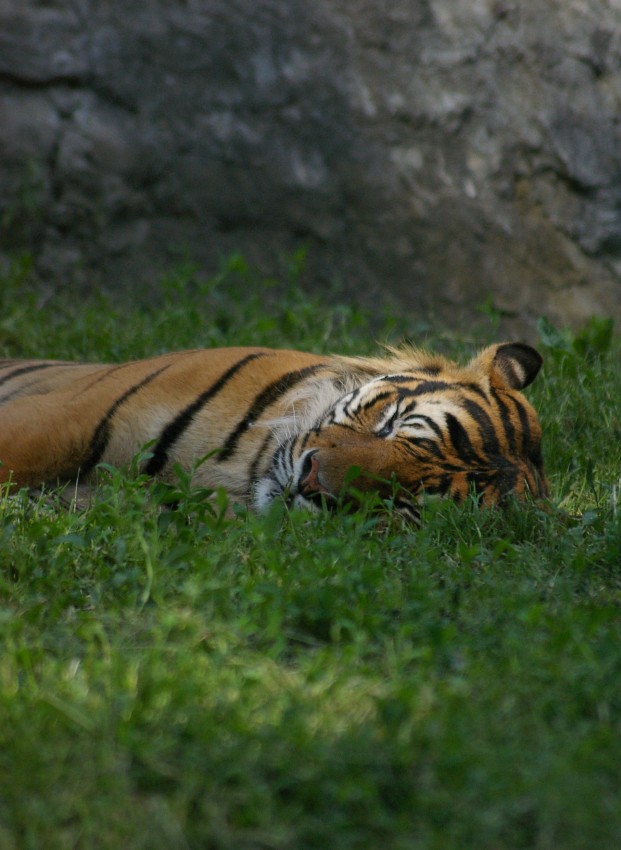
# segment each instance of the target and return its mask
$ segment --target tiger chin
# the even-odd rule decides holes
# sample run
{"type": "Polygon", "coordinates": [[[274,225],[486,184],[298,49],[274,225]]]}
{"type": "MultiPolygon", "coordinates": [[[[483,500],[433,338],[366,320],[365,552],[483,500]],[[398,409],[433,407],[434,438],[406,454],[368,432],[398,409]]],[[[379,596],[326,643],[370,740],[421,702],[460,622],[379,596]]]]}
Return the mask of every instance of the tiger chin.
{"type": "Polygon", "coordinates": [[[398,513],[416,521],[423,494],[438,494],[462,501],[473,491],[484,505],[500,504],[507,496],[545,498],[548,492],[541,451],[541,429],[535,410],[520,391],[536,378],[543,361],[537,351],[524,343],[512,342],[488,346],[465,366],[414,348],[389,349],[384,356],[351,358],[263,348],[229,348],[178,352],[121,364],[88,364],[49,360],[0,360],[0,481],[17,488],[74,481],[93,485],[98,465],[126,466],[148,445],[140,470],[149,476],[174,482],[178,465],[191,473],[194,486],[225,489],[231,500],[261,510],[283,497],[291,506],[309,508],[336,503],[346,484],[353,493],[373,492],[390,501],[398,513]]]}

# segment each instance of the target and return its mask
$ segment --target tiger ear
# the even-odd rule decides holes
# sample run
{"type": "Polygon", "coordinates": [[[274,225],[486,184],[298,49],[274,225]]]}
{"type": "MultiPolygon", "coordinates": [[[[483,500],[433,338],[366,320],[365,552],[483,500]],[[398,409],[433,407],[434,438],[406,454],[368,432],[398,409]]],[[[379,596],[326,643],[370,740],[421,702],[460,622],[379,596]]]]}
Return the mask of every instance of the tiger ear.
{"type": "Polygon", "coordinates": [[[540,354],[532,347],[526,344],[515,342],[496,345],[483,350],[471,365],[483,369],[489,373],[491,384],[498,388],[509,388],[521,390],[531,384],[540,370],[543,360],[540,354]]]}

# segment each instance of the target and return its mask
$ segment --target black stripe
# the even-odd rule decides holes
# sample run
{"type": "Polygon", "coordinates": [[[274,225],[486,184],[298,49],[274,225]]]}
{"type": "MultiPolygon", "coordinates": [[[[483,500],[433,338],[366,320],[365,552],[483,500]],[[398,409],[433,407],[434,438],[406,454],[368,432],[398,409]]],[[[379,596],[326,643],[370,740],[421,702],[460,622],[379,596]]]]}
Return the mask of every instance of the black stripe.
{"type": "MultiPolygon", "coordinates": [[[[341,428],[347,431],[355,433],[359,433],[359,429],[353,424],[346,422],[337,422],[333,419],[327,423],[328,425],[332,425],[337,428],[341,428]]],[[[312,431],[317,435],[319,435],[323,429],[323,424],[321,424],[316,428],[312,431]]]]}
{"type": "Polygon", "coordinates": [[[103,374],[99,374],[88,384],[81,389],[76,395],[81,395],[89,390],[94,386],[104,380],[110,375],[124,368],[134,365],[134,362],[125,363],[114,366],[110,366],[106,368],[103,374]]]}
{"type": "Polygon", "coordinates": [[[217,456],[217,462],[226,461],[235,451],[240,438],[265,410],[285,393],[307,377],[326,367],[319,364],[306,367],[299,370],[287,373],[267,386],[264,390],[257,395],[247,412],[226,440],[221,452],[217,456]]]}
{"type": "Polygon", "coordinates": [[[483,389],[475,383],[454,381],[450,382],[441,380],[424,380],[414,376],[391,376],[387,379],[396,384],[411,382],[413,380],[419,381],[418,385],[412,389],[404,388],[399,390],[400,398],[414,397],[429,393],[441,392],[447,390],[466,390],[475,393],[480,396],[483,400],[487,401],[487,395],[483,389]]]}
{"type": "Polygon", "coordinates": [[[499,409],[500,417],[506,436],[510,452],[515,455],[516,449],[515,430],[508,407],[496,389],[492,388],[491,394],[499,409]]]}
{"type": "Polygon", "coordinates": [[[503,499],[510,493],[514,491],[518,480],[519,470],[516,465],[503,460],[496,467],[483,470],[479,469],[471,470],[467,473],[467,479],[470,487],[474,486],[477,495],[485,495],[493,491],[497,500],[503,499]]]}
{"type": "Polygon", "coordinates": [[[466,430],[459,420],[453,414],[447,413],[446,420],[451,441],[456,453],[460,458],[468,463],[474,463],[481,461],[474,447],[466,430]]]}
{"type": "Polygon", "coordinates": [[[484,401],[488,402],[488,395],[482,387],[475,383],[470,382],[464,383],[458,382],[456,386],[462,387],[470,391],[475,393],[481,397],[484,401]]]}
{"type": "Polygon", "coordinates": [[[200,409],[222,390],[233,377],[238,372],[248,363],[266,355],[262,353],[254,353],[248,355],[235,363],[210,387],[203,392],[169,423],[165,427],[152,451],[153,453],[145,468],[145,472],[149,475],[157,475],[167,463],[170,449],[190,425],[193,419],[200,409]]]}
{"type": "Polygon", "coordinates": [[[493,423],[488,414],[476,402],[466,399],[463,403],[464,407],[476,422],[479,427],[483,442],[483,449],[486,455],[496,455],[500,453],[500,447],[493,423]]]}
{"type": "Polygon", "coordinates": [[[393,396],[393,390],[387,390],[380,393],[373,398],[363,403],[359,408],[357,412],[366,411],[371,408],[378,403],[393,396]]]}
{"type": "Polygon", "coordinates": [[[406,403],[405,404],[403,398],[400,394],[399,399],[400,404],[399,417],[401,420],[405,421],[407,417],[415,411],[418,404],[417,400],[412,400],[406,403]]]}
{"type": "Polygon", "coordinates": [[[431,494],[437,493],[442,495],[449,494],[458,501],[460,501],[461,497],[451,491],[453,484],[453,476],[449,474],[440,473],[435,480],[431,479],[431,483],[425,484],[423,481],[423,490],[428,493],[431,494]]]}
{"type": "Polygon", "coordinates": [[[421,375],[432,377],[440,374],[441,369],[421,368],[413,368],[412,373],[406,374],[389,374],[382,376],[382,379],[393,384],[400,384],[409,383],[416,381],[426,382],[424,377],[423,379],[421,375]]]}
{"type": "Polygon", "coordinates": [[[527,454],[528,456],[528,460],[533,464],[536,469],[542,470],[543,466],[543,458],[541,444],[529,447],[527,454]]]}
{"type": "MultiPolygon", "coordinates": [[[[353,403],[357,400],[360,395],[361,391],[361,387],[356,388],[349,394],[350,396],[349,400],[346,404],[343,409],[343,415],[350,416],[352,415],[351,411],[351,407],[353,403]]],[[[332,411],[333,415],[335,414],[336,404],[332,411]]]]}
{"type": "Polygon", "coordinates": [[[395,384],[410,383],[414,381],[418,381],[422,380],[422,379],[412,374],[388,374],[380,377],[381,379],[391,384],[395,384]]]}
{"type": "Polygon", "coordinates": [[[1,385],[21,375],[44,369],[58,367],[64,367],[78,365],[69,363],[65,364],[53,362],[47,362],[45,363],[39,363],[32,365],[21,367],[0,378],[0,385],[1,385]]]}
{"type": "Polygon", "coordinates": [[[320,428],[316,428],[308,431],[304,434],[300,434],[295,437],[296,441],[300,441],[299,453],[301,454],[305,449],[312,435],[318,435],[320,432],[320,428]]]}
{"type": "Polygon", "coordinates": [[[249,474],[248,476],[250,485],[256,481],[257,477],[257,472],[260,462],[270,445],[273,435],[269,430],[261,445],[256,453],[253,461],[250,467],[249,474]]]}
{"type": "Polygon", "coordinates": [[[403,392],[404,397],[413,396],[417,396],[428,393],[432,393],[447,390],[455,387],[455,384],[451,384],[443,381],[422,381],[419,385],[409,392],[405,389],[403,392]]]}
{"type": "MultiPolygon", "coordinates": [[[[97,384],[108,379],[113,374],[121,370],[135,366],[137,361],[130,361],[121,364],[108,366],[102,365],[94,380],[85,386],[79,391],[78,395],[81,395],[89,390],[97,384]]],[[[177,353],[173,355],[163,355],[171,358],[170,366],[174,363],[178,363],[183,357],[195,355],[196,350],[188,350],[190,351],[177,353]],[[174,362],[172,359],[174,356],[174,362]]],[[[155,362],[158,358],[154,358],[155,362]]]]}
{"type": "MultiPolygon", "coordinates": [[[[443,437],[443,432],[440,426],[429,416],[422,414],[414,414],[418,419],[423,420],[438,437],[442,439],[443,437]]],[[[407,439],[413,442],[417,442],[417,437],[408,437],[407,439]]],[[[403,421],[403,427],[408,427],[407,421],[403,421]]],[[[418,442],[423,443],[425,438],[418,440],[418,442]]]]}
{"type": "Polygon", "coordinates": [[[40,377],[25,384],[20,382],[17,387],[4,394],[0,400],[0,404],[4,404],[16,397],[26,397],[34,395],[40,395],[45,393],[32,392],[33,388],[39,385],[44,379],[44,377],[40,377]]]}
{"type": "Polygon", "coordinates": [[[123,393],[111,406],[101,419],[96,427],[90,442],[89,452],[85,461],[81,466],[82,474],[87,474],[101,459],[107,446],[110,435],[110,422],[118,410],[127,400],[169,368],[168,364],[151,373],[123,393]]]}
{"type": "MultiPolygon", "coordinates": [[[[435,461],[443,461],[445,455],[444,448],[430,438],[404,438],[407,440],[406,444],[413,458],[421,459],[421,452],[426,452],[427,456],[431,456],[435,461]]],[[[446,463],[442,463],[443,468],[449,468],[446,463]]]]}
{"type": "Polygon", "coordinates": [[[527,412],[523,405],[515,397],[510,397],[518,412],[522,431],[522,453],[527,455],[533,450],[532,441],[532,433],[527,412]]]}
{"type": "Polygon", "coordinates": [[[352,412],[348,411],[347,415],[364,425],[364,414],[369,410],[394,395],[394,390],[392,389],[379,393],[373,398],[361,403],[359,407],[352,412]]]}

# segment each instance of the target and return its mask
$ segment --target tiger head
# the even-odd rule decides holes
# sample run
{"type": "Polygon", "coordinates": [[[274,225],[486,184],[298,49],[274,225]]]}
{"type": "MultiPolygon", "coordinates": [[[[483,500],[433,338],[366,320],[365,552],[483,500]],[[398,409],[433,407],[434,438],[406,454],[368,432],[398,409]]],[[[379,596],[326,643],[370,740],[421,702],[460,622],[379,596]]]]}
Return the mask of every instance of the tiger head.
{"type": "Polygon", "coordinates": [[[377,492],[381,498],[391,498],[397,511],[416,521],[423,494],[437,494],[461,501],[474,491],[483,505],[499,504],[508,496],[544,498],[548,493],[541,452],[541,428],[535,411],[520,391],[534,381],[543,360],[532,347],[519,343],[506,343],[486,348],[464,368],[442,358],[417,356],[410,364],[402,355],[381,363],[393,367],[340,396],[309,428],[282,441],[273,458],[271,468],[255,487],[255,505],[260,508],[282,493],[292,505],[304,507],[335,503],[346,487],[350,493],[377,492]]]}

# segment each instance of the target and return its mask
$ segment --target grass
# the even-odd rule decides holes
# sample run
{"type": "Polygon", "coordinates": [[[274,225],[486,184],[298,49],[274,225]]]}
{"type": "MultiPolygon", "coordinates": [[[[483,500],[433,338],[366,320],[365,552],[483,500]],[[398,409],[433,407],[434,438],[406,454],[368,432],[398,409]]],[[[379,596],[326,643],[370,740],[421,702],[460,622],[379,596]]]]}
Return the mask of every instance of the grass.
{"type": "MultiPolygon", "coordinates": [[[[20,496],[0,502],[0,850],[31,848],[209,848],[213,850],[287,849],[494,850],[607,850],[621,844],[621,521],[617,505],[621,466],[620,343],[608,323],[593,320],[580,334],[563,333],[541,320],[545,371],[528,393],[541,413],[553,497],[551,510],[512,506],[505,512],[430,502],[419,532],[376,517],[370,509],[348,516],[287,514],[279,504],[265,516],[226,517],[223,506],[178,482],[179,511],[161,511],[169,492],[112,470],[96,502],[85,512],[72,512],[20,496]]],[[[423,336],[434,347],[465,357],[494,334],[491,326],[458,340],[384,311],[372,316],[350,304],[331,306],[297,291],[294,279],[278,283],[256,279],[237,257],[214,279],[202,282],[189,267],[166,279],[139,305],[106,297],[83,299],[31,290],[27,265],[17,265],[0,285],[0,355],[122,359],[182,347],[251,343],[361,353],[374,350],[373,340],[423,336]]]]}

